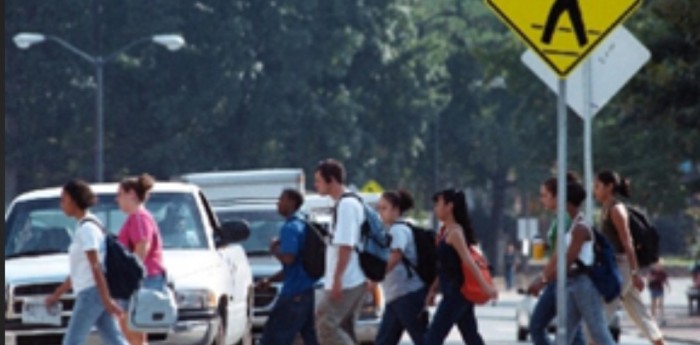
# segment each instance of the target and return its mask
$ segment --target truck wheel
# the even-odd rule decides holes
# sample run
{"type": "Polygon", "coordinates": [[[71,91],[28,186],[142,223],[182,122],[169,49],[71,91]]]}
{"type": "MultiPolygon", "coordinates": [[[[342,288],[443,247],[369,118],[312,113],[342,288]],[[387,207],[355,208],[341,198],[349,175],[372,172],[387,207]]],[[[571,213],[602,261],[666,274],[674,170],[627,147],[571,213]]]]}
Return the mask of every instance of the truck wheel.
{"type": "Polygon", "coordinates": [[[247,320],[245,332],[242,338],[236,345],[253,345],[254,343],[253,339],[252,324],[252,303],[249,303],[248,312],[248,320],[247,320]]]}
{"type": "Polygon", "coordinates": [[[517,340],[521,342],[523,342],[527,341],[528,334],[528,330],[523,328],[519,328],[517,334],[517,340]]]}
{"type": "Polygon", "coordinates": [[[611,334],[613,338],[616,343],[619,343],[620,339],[620,333],[621,333],[620,329],[610,329],[611,334]]]}
{"type": "Polygon", "coordinates": [[[216,335],[212,344],[213,345],[226,345],[225,340],[226,342],[226,322],[224,317],[220,314],[219,317],[219,322],[220,320],[218,327],[216,331],[216,335]]]}

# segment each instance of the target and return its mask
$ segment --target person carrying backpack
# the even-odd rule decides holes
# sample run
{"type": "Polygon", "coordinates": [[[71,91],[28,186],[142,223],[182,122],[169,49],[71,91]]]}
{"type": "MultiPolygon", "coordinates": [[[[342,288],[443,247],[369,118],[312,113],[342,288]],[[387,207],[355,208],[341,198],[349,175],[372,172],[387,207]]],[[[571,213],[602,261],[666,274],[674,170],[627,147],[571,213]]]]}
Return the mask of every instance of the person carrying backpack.
{"type": "Polygon", "coordinates": [[[335,216],[330,229],[330,243],[326,250],[325,260],[326,273],[324,277],[324,294],[317,309],[317,330],[320,343],[327,345],[353,345],[357,343],[357,339],[355,335],[355,325],[367,288],[367,280],[360,265],[359,255],[356,250],[361,241],[361,228],[366,219],[364,206],[358,198],[350,197],[341,197],[350,191],[344,186],[345,176],[345,169],[341,163],[332,159],[323,160],[316,168],[314,175],[314,184],[317,191],[320,195],[329,195],[335,202],[335,216]]]}
{"type": "Polygon", "coordinates": [[[630,197],[630,185],[629,180],[620,178],[619,174],[613,171],[603,171],[598,173],[594,188],[595,198],[602,206],[601,219],[602,233],[612,245],[617,254],[617,261],[623,280],[623,285],[620,299],[606,306],[607,314],[611,315],[618,307],[618,303],[622,302],[628,314],[645,336],[656,345],[664,344],[663,336],[657,324],[643,303],[640,292],[644,289],[645,284],[640,272],[640,268],[634,246],[634,240],[631,233],[629,223],[629,213],[627,208],[618,198],[619,196],[630,197]]]}
{"type": "Polygon", "coordinates": [[[304,201],[303,195],[299,191],[292,189],[285,189],[280,196],[277,205],[278,213],[286,219],[280,230],[279,237],[271,242],[270,251],[283,265],[283,270],[272,276],[259,282],[257,287],[263,289],[268,288],[271,281],[283,281],[282,287],[262,334],[260,345],[279,345],[292,344],[299,333],[305,345],[319,345],[315,330],[315,322],[314,309],[315,305],[314,286],[317,280],[312,278],[306,271],[303,264],[302,255],[304,251],[305,237],[313,234],[307,232],[313,230],[307,226],[298,212],[304,201]]]}
{"type": "Polygon", "coordinates": [[[73,237],[73,241],[69,248],[70,276],[45,301],[46,306],[50,307],[59,301],[62,295],[72,289],[75,299],[71,317],[62,341],[63,345],[84,345],[93,327],[97,328],[99,334],[106,345],[127,345],[128,343],[118,326],[116,318],[120,318],[124,315],[124,311],[117,302],[112,299],[103,270],[103,265],[106,251],[105,244],[105,235],[97,224],[99,220],[87,210],[96,203],[97,199],[87,183],[81,180],[72,180],[64,185],[61,194],[61,208],[66,215],[79,221],[73,237]],[[94,221],[85,222],[86,218],[94,221]]]}
{"type": "Polygon", "coordinates": [[[387,264],[385,280],[382,282],[386,304],[375,342],[375,345],[397,345],[400,341],[405,329],[415,344],[422,344],[427,322],[424,306],[427,290],[426,285],[422,280],[416,269],[418,265],[418,254],[415,239],[411,229],[402,217],[405,212],[413,207],[414,202],[412,197],[408,192],[402,190],[398,191],[384,192],[379,201],[377,207],[382,220],[387,227],[391,237],[391,253],[387,264]]]}
{"type": "MultiPolygon", "coordinates": [[[[566,317],[567,343],[571,344],[574,340],[579,323],[583,320],[590,336],[590,342],[599,345],[613,345],[615,342],[608,328],[604,312],[603,300],[600,293],[589,275],[589,271],[596,259],[594,250],[595,238],[594,230],[589,225],[585,223],[583,215],[580,211],[580,207],[586,197],[586,191],[580,182],[568,182],[566,194],[567,204],[566,208],[568,216],[572,219],[572,224],[566,235],[567,248],[557,248],[557,250],[566,250],[566,263],[567,279],[566,284],[567,304],[566,317]]],[[[541,279],[533,284],[529,290],[535,294],[556,278],[557,264],[547,266],[541,275],[541,279]]]]}
{"type": "MultiPolygon", "coordinates": [[[[556,301],[556,278],[546,281],[544,288],[539,289],[539,297],[530,317],[529,329],[530,337],[534,345],[551,345],[552,343],[547,334],[547,330],[551,322],[557,314],[556,301]]],[[[558,187],[556,178],[550,177],[541,184],[540,189],[540,201],[545,209],[549,211],[556,212],[557,206],[558,187]]],[[[549,259],[546,266],[555,266],[557,258],[556,252],[557,236],[557,220],[554,219],[547,234],[547,238],[549,251],[549,259]]],[[[585,340],[582,332],[580,328],[575,331],[576,335],[573,341],[572,345],[585,345],[585,340]]],[[[530,294],[537,295],[532,288],[534,285],[539,284],[542,279],[542,272],[537,277],[535,281],[531,282],[528,289],[530,294]]],[[[570,171],[566,175],[567,183],[577,182],[579,178],[574,172],[570,171]]],[[[572,219],[567,214],[565,217],[565,229],[569,230],[572,219]]]]}
{"type": "Polygon", "coordinates": [[[470,220],[464,193],[460,190],[448,189],[437,193],[433,198],[435,203],[434,210],[436,216],[443,224],[439,236],[437,251],[438,263],[438,278],[429,289],[426,299],[426,306],[431,306],[435,304],[435,297],[439,288],[442,294],[442,298],[424,338],[424,345],[438,345],[442,344],[452,328],[456,323],[465,343],[471,345],[483,345],[484,341],[479,332],[473,302],[469,301],[462,293],[462,287],[465,282],[462,266],[464,264],[476,279],[479,286],[493,299],[497,298],[498,292],[496,288],[488,283],[470,253],[470,246],[476,246],[476,235],[470,220]]]}
{"type": "MultiPolygon", "coordinates": [[[[141,176],[124,178],[119,184],[116,198],[120,209],[126,214],[127,218],[119,232],[118,239],[122,245],[141,259],[146,270],[146,274],[141,283],[141,287],[157,290],[166,290],[166,273],[163,258],[163,246],[159,228],[151,213],[145,208],[145,203],[155,183],[154,178],[148,174],[142,174],[141,176]]],[[[131,345],[147,345],[147,334],[131,330],[128,326],[130,320],[126,317],[121,319],[121,327],[131,345]]],[[[118,300],[125,310],[129,309],[130,300],[118,300]]]]}

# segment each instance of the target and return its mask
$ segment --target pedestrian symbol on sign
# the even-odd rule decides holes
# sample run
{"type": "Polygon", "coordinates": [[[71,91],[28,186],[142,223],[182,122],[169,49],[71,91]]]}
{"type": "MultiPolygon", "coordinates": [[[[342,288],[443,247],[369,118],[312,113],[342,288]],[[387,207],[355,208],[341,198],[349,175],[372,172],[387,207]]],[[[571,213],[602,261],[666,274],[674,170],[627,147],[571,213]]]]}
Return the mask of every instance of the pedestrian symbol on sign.
{"type": "Polygon", "coordinates": [[[546,44],[550,44],[556,28],[557,23],[564,12],[568,12],[579,46],[582,47],[586,45],[588,40],[587,39],[585,28],[578,0],[555,0],[548,14],[541,41],[546,44]]]}

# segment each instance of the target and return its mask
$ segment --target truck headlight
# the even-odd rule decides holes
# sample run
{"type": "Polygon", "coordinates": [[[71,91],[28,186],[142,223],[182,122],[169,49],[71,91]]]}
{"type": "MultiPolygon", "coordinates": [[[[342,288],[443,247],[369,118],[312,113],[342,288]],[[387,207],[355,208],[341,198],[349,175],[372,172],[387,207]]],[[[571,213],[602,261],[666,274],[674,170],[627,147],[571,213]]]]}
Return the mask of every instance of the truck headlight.
{"type": "Polygon", "coordinates": [[[217,307],[218,302],[216,294],[209,290],[178,290],[176,293],[177,304],[179,309],[213,309],[217,307]]]}

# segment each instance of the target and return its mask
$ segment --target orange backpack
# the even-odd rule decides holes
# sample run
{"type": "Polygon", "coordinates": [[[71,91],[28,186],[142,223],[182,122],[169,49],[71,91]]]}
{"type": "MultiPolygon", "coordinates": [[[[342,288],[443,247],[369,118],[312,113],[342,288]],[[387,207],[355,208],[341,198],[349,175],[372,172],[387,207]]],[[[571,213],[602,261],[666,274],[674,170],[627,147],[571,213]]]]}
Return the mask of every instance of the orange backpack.
{"type": "MultiPolygon", "coordinates": [[[[466,299],[476,304],[485,304],[491,299],[487,292],[482,288],[477,279],[468,268],[466,264],[462,263],[462,270],[464,278],[464,281],[460,291],[466,299]]],[[[469,246],[469,252],[479,269],[481,274],[489,285],[493,285],[488,263],[486,259],[480,251],[473,246],[469,246]]]]}

